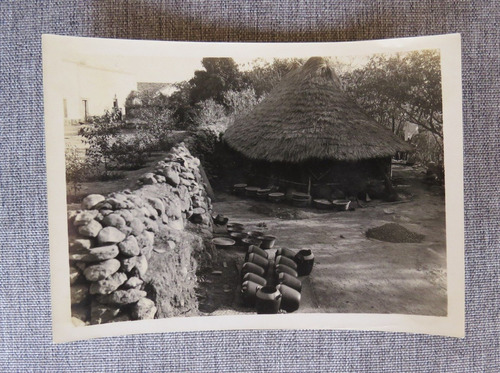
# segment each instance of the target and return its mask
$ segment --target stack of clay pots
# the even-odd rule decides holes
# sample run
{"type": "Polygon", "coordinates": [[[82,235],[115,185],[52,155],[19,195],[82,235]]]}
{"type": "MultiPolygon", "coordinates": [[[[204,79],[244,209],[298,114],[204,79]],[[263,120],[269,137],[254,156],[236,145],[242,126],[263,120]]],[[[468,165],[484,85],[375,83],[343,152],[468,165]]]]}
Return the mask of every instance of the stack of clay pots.
{"type": "Polygon", "coordinates": [[[290,313],[298,310],[300,304],[302,285],[299,276],[309,275],[312,270],[314,262],[314,256],[310,250],[302,250],[297,253],[285,248],[281,248],[277,250],[273,262],[269,257],[268,252],[252,244],[248,249],[241,272],[242,279],[241,292],[244,305],[256,308],[257,313],[262,314],[274,314],[282,310],[290,313]]]}

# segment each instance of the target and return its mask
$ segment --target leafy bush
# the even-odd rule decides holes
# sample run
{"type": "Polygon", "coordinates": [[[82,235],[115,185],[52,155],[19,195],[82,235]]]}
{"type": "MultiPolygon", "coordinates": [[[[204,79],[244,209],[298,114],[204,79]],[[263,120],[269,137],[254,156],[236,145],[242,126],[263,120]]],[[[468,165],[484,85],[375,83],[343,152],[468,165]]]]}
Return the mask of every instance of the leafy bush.
{"type": "Polygon", "coordinates": [[[67,148],[65,153],[66,167],[66,181],[68,188],[69,194],[77,195],[77,194],[81,188],[81,183],[86,180],[89,172],[89,167],[85,161],[85,157],[82,157],[78,152],[78,148],[74,147],[67,148]]]}

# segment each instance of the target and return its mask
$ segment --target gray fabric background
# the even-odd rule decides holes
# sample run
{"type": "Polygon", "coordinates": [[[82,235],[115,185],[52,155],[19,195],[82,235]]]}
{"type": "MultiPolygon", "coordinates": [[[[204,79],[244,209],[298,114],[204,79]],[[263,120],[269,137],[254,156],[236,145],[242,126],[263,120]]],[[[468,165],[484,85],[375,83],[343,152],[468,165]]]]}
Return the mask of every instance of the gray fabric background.
{"type": "Polygon", "coordinates": [[[500,180],[499,55],[500,3],[487,1],[357,1],[297,0],[281,1],[265,0],[249,2],[224,0],[208,1],[4,1],[0,2],[0,358],[1,372],[99,372],[180,371],[195,372],[218,371],[326,371],[499,372],[500,359],[499,234],[500,180]],[[397,333],[334,331],[248,331],[159,334],[120,337],[55,345],[51,344],[51,315],[49,285],[49,263],[41,57],[41,33],[53,33],[81,36],[176,40],[223,41],[336,41],[426,35],[460,31],[463,38],[463,70],[466,244],[466,339],[459,339],[397,333]]]}

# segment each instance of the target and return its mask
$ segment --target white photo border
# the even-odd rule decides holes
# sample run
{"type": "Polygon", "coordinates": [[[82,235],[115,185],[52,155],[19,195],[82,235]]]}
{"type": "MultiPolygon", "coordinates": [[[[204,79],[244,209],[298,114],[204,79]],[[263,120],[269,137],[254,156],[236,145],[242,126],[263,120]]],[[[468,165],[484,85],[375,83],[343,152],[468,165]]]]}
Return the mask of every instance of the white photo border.
{"type": "Polygon", "coordinates": [[[269,329],[342,329],[421,333],[464,338],[465,334],[465,305],[463,151],[461,63],[461,38],[459,34],[365,41],[328,43],[210,43],[155,41],[86,38],[50,35],[42,36],[48,204],[53,336],[53,342],[58,343],[94,338],[146,333],[218,330],[269,329]],[[193,58],[242,56],[288,58],[293,57],[365,55],[376,53],[390,53],[410,51],[422,49],[439,49],[441,58],[445,174],[447,282],[448,306],[447,316],[425,316],[394,314],[314,314],[314,318],[301,314],[180,317],[75,327],[71,321],[71,311],[68,246],[63,117],[63,108],[60,104],[64,72],[61,61],[72,51],[116,55],[165,56],[193,58]]]}

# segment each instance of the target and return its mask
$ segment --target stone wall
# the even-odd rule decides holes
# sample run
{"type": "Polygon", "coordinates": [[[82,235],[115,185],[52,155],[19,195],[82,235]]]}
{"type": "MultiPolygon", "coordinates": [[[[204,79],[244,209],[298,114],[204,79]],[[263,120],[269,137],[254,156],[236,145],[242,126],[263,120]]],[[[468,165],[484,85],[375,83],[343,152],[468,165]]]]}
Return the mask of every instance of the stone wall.
{"type": "Polygon", "coordinates": [[[71,298],[73,322],[77,325],[82,325],[183,315],[198,311],[194,289],[196,282],[196,270],[212,235],[211,204],[201,177],[199,160],[191,155],[183,143],[173,148],[162,161],[158,162],[154,172],[145,174],[138,180],[139,188],[133,191],[127,190],[106,195],[91,194],[82,200],[81,210],[68,212],[71,298]]]}

